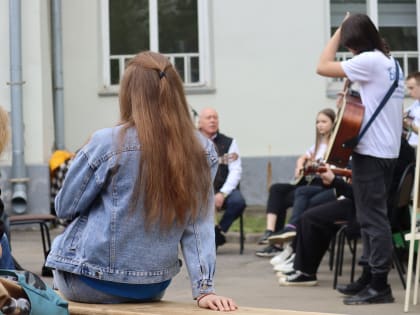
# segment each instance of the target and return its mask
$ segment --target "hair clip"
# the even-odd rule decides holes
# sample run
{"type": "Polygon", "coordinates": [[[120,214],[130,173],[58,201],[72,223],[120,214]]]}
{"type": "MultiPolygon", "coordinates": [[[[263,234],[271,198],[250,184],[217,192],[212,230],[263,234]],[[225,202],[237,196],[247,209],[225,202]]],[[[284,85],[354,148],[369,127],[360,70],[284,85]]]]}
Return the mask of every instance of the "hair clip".
{"type": "Polygon", "coordinates": [[[166,73],[164,71],[160,71],[159,74],[159,78],[162,79],[164,77],[166,77],[166,73]]]}

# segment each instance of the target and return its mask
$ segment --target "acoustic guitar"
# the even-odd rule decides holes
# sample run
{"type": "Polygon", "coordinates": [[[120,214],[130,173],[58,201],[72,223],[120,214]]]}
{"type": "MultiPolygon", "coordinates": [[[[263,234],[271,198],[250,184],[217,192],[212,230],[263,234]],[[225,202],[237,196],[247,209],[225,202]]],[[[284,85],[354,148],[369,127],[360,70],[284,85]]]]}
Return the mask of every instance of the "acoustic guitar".
{"type": "MultiPolygon", "coordinates": [[[[303,174],[306,175],[318,173],[323,173],[327,171],[327,166],[323,164],[315,163],[308,166],[303,169],[303,174]]],[[[336,175],[347,177],[347,178],[351,178],[352,174],[352,173],[351,169],[344,168],[340,168],[330,164],[330,168],[332,172],[336,175]]]]}
{"type": "MultiPolygon", "coordinates": [[[[305,178],[306,180],[306,176],[311,175],[318,173],[323,173],[327,171],[327,167],[324,163],[314,162],[310,162],[310,164],[306,165],[305,165],[302,170],[301,168],[300,175],[289,183],[296,185],[297,185],[301,183],[305,178]]],[[[330,165],[330,168],[333,173],[340,176],[346,177],[350,179],[352,177],[352,173],[351,169],[345,168],[340,168],[334,165],[330,165]]]]}
{"type": "Polygon", "coordinates": [[[325,157],[326,162],[340,167],[344,167],[348,165],[349,158],[353,150],[352,146],[348,145],[349,141],[356,139],[359,133],[363,119],[365,107],[363,106],[358,92],[354,91],[349,88],[351,83],[349,80],[346,80],[343,93],[342,103],[338,105],[338,111],[329,142],[325,157]]]}
{"type": "Polygon", "coordinates": [[[228,153],[224,154],[218,158],[219,165],[220,164],[226,165],[228,164],[235,161],[239,158],[239,155],[235,152],[231,152],[233,153],[228,153]]]}

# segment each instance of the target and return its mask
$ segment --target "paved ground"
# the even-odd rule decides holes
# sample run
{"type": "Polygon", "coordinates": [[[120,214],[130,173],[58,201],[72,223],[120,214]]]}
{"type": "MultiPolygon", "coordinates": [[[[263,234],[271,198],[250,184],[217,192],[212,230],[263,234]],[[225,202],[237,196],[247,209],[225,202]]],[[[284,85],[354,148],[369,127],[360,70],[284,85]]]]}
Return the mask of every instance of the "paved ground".
{"type": "MultiPolygon", "coordinates": [[[[228,243],[219,249],[218,256],[216,278],[216,287],[219,294],[229,296],[235,299],[239,306],[245,306],[330,313],[368,315],[374,314],[389,315],[403,314],[404,291],[395,269],[391,271],[390,278],[396,302],[392,304],[365,306],[347,306],[342,303],[342,296],[332,289],[333,274],[328,268],[326,261],[322,263],[318,276],[319,285],[315,287],[282,287],[278,285],[277,280],[267,259],[255,256],[255,250],[260,247],[253,242],[245,243],[245,250],[243,255],[239,255],[239,245],[236,241],[228,243]]],[[[12,230],[12,248],[14,256],[24,268],[40,274],[43,258],[40,235],[38,231],[32,231],[12,230]]],[[[170,301],[183,301],[192,303],[189,282],[185,267],[183,267],[181,273],[175,278],[164,299],[170,301]]],[[[349,278],[349,261],[346,260],[343,275],[339,278],[339,282],[347,282],[349,278]]],[[[410,306],[409,314],[420,314],[420,305],[410,306]]],[[[52,233],[56,235],[61,230],[55,229],[52,233]]],[[[44,278],[49,283],[53,282],[51,278],[44,278]]],[[[249,236],[248,241],[255,240],[249,236]]],[[[345,258],[349,258],[348,252],[345,258]]]]}

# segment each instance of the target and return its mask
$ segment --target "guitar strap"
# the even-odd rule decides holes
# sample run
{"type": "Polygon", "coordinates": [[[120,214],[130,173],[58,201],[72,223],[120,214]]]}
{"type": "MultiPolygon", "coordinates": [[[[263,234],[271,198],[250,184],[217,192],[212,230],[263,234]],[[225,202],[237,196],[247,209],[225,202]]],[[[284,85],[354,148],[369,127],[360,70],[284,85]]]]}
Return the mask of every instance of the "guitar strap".
{"type": "Polygon", "coordinates": [[[343,147],[346,148],[354,148],[360,141],[374,120],[385,105],[391,96],[392,94],[398,86],[399,78],[399,70],[398,61],[394,58],[396,70],[396,76],[394,81],[379,105],[369,120],[358,136],[350,139],[343,143],[343,147]]]}

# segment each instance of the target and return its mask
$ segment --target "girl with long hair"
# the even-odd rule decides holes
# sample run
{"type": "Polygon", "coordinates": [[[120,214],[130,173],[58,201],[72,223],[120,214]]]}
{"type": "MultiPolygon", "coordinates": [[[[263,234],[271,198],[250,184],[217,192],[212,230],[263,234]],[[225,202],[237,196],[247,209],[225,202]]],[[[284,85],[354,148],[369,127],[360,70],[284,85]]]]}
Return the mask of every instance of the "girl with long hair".
{"type": "Polygon", "coordinates": [[[215,266],[213,178],[217,169],[217,155],[212,143],[196,131],[189,113],[182,82],[176,70],[166,57],[158,53],[142,52],[135,56],[128,64],[120,85],[120,122],[116,127],[104,129],[95,132],[84,147],[79,151],[71,165],[55,202],[57,214],[60,218],[73,220],[64,232],[55,239],[47,261],[48,266],[54,268],[54,281],[65,297],[75,301],[93,303],[115,303],[160,300],[172,279],[180,271],[181,263],[178,257],[178,246],[180,242],[191,281],[192,294],[199,307],[225,311],[235,310],[237,306],[232,299],[216,295],[213,284],[215,266]]]}
{"type": "MultiPolygon", "coordinates": [[[[318,112],[316,116],[316,125],[315,123],[316,132],[315,143],[303,154],[296,160],[296,166],[294,172],[294,183],[275,183],[270,187],[266,211],[266,230],[258,242],[260,244],[267,244],[270,238],[275,239],[284,232],[287,209],[293,206],[294,200],[294,193],[297,187],[308,183],[302,175],[302,171],[306,163],[313,161],[313,162],[323,160],[327,149],[328,144],[332,131],[336,115],[334,110],[330,108],[325,108],[318,112]]],[[[276,245],[269,245],[256,252],[256,255],[261,257],[274,256],[282,250],[282,246],[276,245]]],[[[322,186],[322,181],[318,178],[314,178],[310,184],[314,186],[322,186]]]]}

